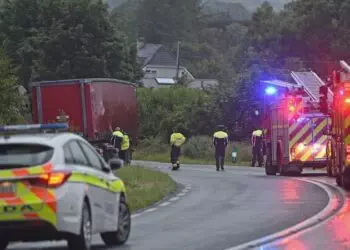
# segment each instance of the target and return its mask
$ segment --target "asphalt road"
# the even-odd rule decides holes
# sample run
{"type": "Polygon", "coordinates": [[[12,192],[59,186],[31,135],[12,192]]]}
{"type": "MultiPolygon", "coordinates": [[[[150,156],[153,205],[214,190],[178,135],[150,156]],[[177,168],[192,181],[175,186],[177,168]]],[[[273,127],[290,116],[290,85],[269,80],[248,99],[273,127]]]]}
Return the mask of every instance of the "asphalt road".
{"type": "MultiPolygon", "coordinates": [[[[241,168],[228,169],[224,172],[216,172],[214,168],[196,166],[192,167],[184,166],[179,172],[172,172],[173,179],[192,186],[191,190],[179,199],[163,207],[159,207],[154,211],[143,213],[133,219],[131,237],[126,245],[114,249],[141,250],[180,250],[194,250],[198,249],[205,250],[221,250],[274,233],[296,224],[312,216],[322,210],[328,204],[328,195],[319,187],[309,183],[286,177],[268,177],[264,175],[263,169],[241,168]]],[[[56,243],[26,244],[13,245],[10,249],[52,249],[56,250],[65,249],[65,242],[56,243]]],[[[97,235],[94,240],[94,250],[113,249],[104,247],[100,239],[97,235]]],[[[165,171],[170,171],[162,164],[155,164],[165,171]]],[[[279,249],[272,245],[270,249],[279,249]]]]}

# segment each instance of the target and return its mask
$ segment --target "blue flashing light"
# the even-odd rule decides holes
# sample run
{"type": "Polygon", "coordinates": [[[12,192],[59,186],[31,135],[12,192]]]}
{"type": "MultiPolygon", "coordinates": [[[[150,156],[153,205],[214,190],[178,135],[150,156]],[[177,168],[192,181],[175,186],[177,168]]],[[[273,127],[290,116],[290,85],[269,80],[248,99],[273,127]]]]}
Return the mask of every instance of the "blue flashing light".
{"type": "Polygon", "coordinates": [[[277,93],[277,89],[275,87],[271,86],[270,86],[265,89],[265,93],[268,95],[275,95],[277,93]]]}
{"type": "Polygon", "coordinates": [[[69,127],[67,123],[51,123],[47,124],[30,124],[16,125],[12,125],[0,126],[0,132],[16,131],[20,131],[39,130],[51,130],[64,129],[68,129],[69,127]]]}

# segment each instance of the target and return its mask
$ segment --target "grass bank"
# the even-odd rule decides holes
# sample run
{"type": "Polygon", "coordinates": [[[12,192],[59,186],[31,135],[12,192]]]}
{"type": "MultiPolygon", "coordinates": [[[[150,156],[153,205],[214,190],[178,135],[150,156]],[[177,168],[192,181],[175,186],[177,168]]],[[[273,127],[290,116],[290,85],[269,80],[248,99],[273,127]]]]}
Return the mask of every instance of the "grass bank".
{"type": "MultiPolygon", "coordinates": [[[[191,138],[183,145],[182,150],[181,162],[185,164],[215,164],[214,152],[214,148],[212,145],[212,138],[205,136],[197,136],[191,138]]],[[[153,138],[151,139],[147,139],[140,142],[139,145],[133,154],[133,160],[139,160],[163,162],[170,163],[170,148],[169,144],[165,143],[159,138],[153,138]]],[[[225,165],[249,165],[251,160],[251,147],[248,142],[235,142],[229,144],[226,151],[225,165]],[[231,154],[234,147],[237,151],[237,162],[233,164],[231,154]]]]}
{"type": "Polygon", "coordinates": [[[129,166],[119,169],[116,173],[125,183],[127,191],[127,196],[131,211],[134,212],[139,209],[149,206],[165,197],[168,194],[176,190],[176,184],[174,180],[172,180],[168,174],[138,166],[129,166]]]}

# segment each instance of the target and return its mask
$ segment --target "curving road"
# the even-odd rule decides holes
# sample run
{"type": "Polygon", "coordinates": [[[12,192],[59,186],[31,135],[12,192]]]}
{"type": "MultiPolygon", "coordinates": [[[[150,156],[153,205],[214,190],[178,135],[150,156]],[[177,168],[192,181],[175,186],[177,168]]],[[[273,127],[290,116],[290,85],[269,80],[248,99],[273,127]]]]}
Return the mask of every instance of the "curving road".
{"type": "MultiPolygon", "coordinates": [[[[192,166],[185,166],[176,172],[171,172],[174,179],[181,183],[187,184],[188,193],[183,193],[176,198],[157,206],[142,213],[133,218],[132,233],[127,245],[115,248],[105,248],[97,235],[94,240],[94,250],[111,249],[144,250],[180,250],[194,250],[198,249],[205,250],[223,250],[279,231],[303,221],[321,211],[327,204],[329,199],[325,191],[316,185],[291,178],[265,176],[262,168],[227,168],[225,172],[216,172],[214,167],[192,166]]],[[[65,249],[65,242],[56,243],[26,244],[15,244],[9,249],[49,249],[53,250],[65,249]]],[[[285,242],[276,242],[263,249],[291,249],[284,246],[285,242]]],[[[154,167],[170,172],[164,164],[148,163],[154,167]]]]}

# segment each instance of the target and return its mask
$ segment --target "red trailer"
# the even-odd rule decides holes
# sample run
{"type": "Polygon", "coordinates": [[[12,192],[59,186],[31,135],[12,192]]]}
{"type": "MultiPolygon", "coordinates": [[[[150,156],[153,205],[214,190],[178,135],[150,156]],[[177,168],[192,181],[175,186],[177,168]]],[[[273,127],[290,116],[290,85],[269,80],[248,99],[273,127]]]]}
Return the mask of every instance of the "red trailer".
{"type": "Polygon", "coordinates": [[[114,128],[118,126],[127,131],[132,138],[136,139],[138,136],[137,101],[136,96],[136,85],[130,82],[113,79],[72,79],[70,80],[44,81],[32,83],[32,114],[34,123],[43,123],[54,122],[62,112],[69,116],[69,126],[89,139],[95,139],[95,133],[101,133],[110,132],[110,128],[114,128]]]}

